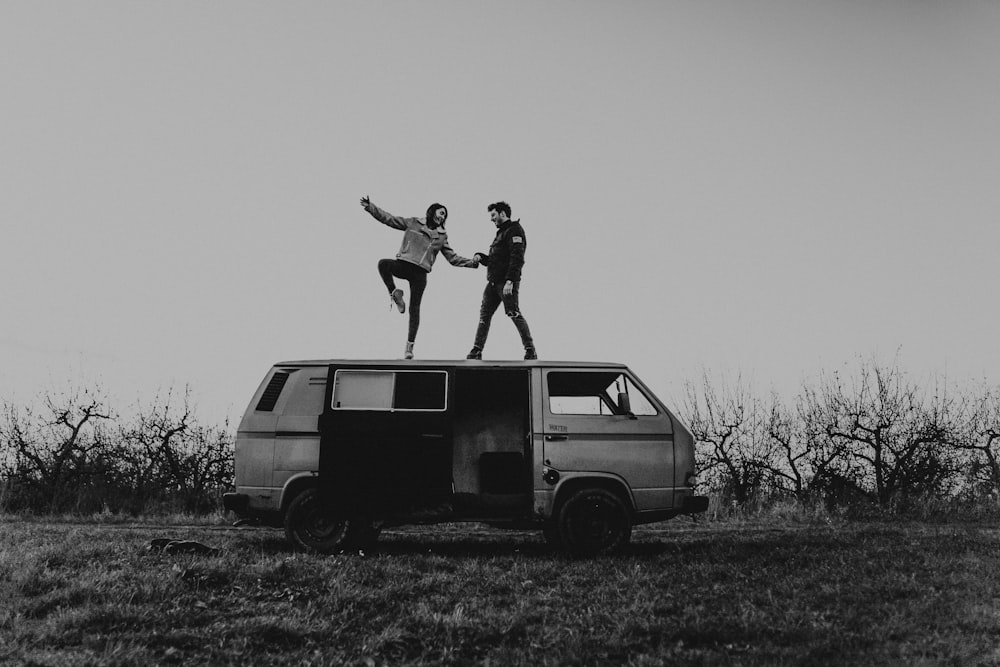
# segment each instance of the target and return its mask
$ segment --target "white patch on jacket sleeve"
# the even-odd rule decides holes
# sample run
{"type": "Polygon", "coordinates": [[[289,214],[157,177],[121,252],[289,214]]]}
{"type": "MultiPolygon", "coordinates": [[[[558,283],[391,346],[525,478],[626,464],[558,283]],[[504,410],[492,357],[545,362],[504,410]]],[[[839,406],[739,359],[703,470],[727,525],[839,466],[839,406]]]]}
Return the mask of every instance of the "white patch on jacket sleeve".
{"type": "Polygon", "coordinates": [[[512,238],[512,242],[515,243],[523,243],[523,241],[522,237],[518,236],[513,236],[512,238]]]}

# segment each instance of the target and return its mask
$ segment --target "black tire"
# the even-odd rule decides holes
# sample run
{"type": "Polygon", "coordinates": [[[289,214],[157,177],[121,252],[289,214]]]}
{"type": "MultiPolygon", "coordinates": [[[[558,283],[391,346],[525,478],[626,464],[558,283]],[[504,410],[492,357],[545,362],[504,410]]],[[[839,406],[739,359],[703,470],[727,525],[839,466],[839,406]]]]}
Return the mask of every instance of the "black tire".
{"type": "Polygon", "coordinates": [[[323,503],[318,490],[314,487],[303,491],[293,499],[286,512],[284,524],[287,539],[297,548],[301,550],[326,554],[335,553],[349,548],[351,535],[350,522],[345,518],[333,517],[323,503]]]}
{"type": "Polygon", "coordinates": [[[625,503],[617,494],[602,488],[585,488],[573,493],[562,506],[558,513],[558,533],[564,547],[572,554],[580,556],[593,556],[613,553],[628,543],[631,535],[632,523],[630,513],[625,503]]]}

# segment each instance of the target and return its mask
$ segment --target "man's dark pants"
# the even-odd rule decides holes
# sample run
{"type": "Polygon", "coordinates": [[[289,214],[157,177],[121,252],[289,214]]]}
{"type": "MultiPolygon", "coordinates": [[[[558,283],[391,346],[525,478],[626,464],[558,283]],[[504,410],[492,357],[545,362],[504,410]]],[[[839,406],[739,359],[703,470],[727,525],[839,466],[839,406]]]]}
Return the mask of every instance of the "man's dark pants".
{"type": "Polygon", "coordinates": [[[499,305],[503,303],[506,314],[513,322],[521,338],[522,343],[526,351],[534,351],[534,345],[527,321],[520,312],[518,303],[519,283],[513,283],[513,288],[510,296],[504,296],[503,291],[504,283],[488,282],[484,291],[481,305],[479,322],[475,338],[474,347],[483,350],[489,331],[492,318],[499,305]]]}

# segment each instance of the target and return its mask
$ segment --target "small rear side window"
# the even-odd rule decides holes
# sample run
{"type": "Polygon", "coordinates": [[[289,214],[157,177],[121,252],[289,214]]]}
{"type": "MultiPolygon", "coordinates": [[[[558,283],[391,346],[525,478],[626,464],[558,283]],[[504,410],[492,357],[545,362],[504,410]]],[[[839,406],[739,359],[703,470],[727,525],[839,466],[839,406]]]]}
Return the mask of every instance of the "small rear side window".
{"type": "Polygon", "coordinates": [[[332,408],[337,409],[408,411],[442,411],[446,409],[447,387],[447,373],[443,371],[394,371],[372,370],[337,370],[335,376],[332,408]]]}
{"type": "Polygon", "coordinates": [[[255,410],[272,412],[289,377],[289,373],[281,371],[277,371],[272,377],[261,396],[255,410]]]}

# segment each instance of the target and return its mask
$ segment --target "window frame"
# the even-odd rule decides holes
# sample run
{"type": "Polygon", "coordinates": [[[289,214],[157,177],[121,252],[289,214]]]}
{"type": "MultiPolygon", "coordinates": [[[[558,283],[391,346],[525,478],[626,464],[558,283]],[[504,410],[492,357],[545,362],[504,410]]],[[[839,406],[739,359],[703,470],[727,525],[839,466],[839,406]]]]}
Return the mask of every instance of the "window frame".
{"type": "MultiPolygon", "coordinates": [[[[588,369],[584,370],[550,369],[544,375],[543,381],[544,385],[545,403],[544,408],[547,414],[557,418],[593,418],[602,419],[628,417],[643,418],[659,417],[663,414],[660,408],[643,387],[628,371],[615,369],[588,369]],[[555,412],[552,403],[553,395],[550,390],[550,378],[551,374],[573,375],[582,374],[593,374],[608,373],[624,379],[625,383],[625,390],[631,399],[637,391],[643,400],[652,410],[652,414],[628,413],[612,412],[608,414],[597,413],[555,412]]],[[[598,399],[601,404],[612,410],[616,407],[606,387],[599,393],[584,394],[583,397],[598,399]]],[[[556,398],[562,397],[557,393],[556,398]]]]}
{"type": "Polygon", "coordinates": [[[377,412],[438,413],[447,412],[449,405],[449,374],[447,370],[437,369],[404,369],[382,368],[338,368],[334,371],[333,386],[331,391],[329,409],[336,411],[377,412]],[[398,408],[391,405],[387,407],[364,407],[354,406],[342,407],[336,405],[337,393],[340,373],[351,374],[392,374],[392,387],[390,399],[394,402],[396,395],[396,383],[397,375],[401,373],[412,373],[435,374],[444,376],[442,400],[442,408],[398,408]]]}

